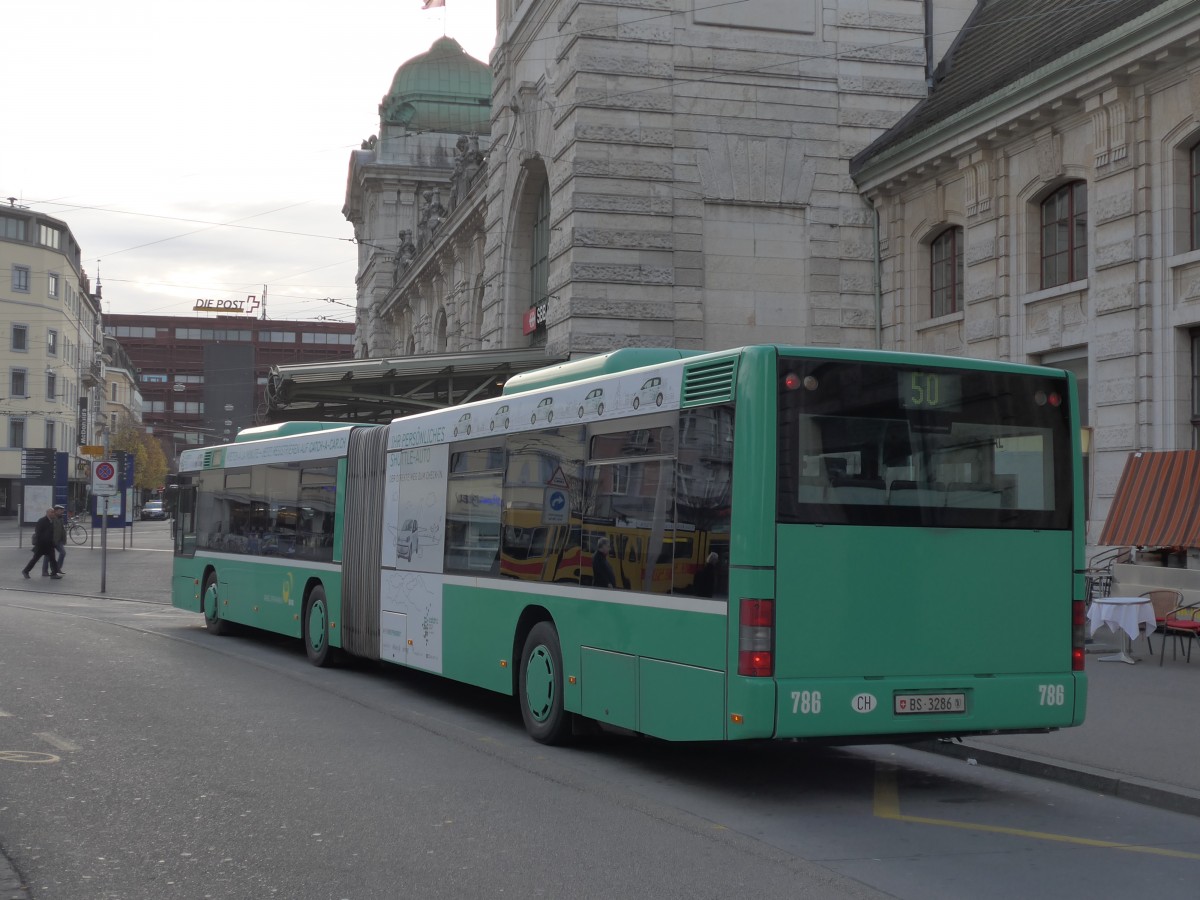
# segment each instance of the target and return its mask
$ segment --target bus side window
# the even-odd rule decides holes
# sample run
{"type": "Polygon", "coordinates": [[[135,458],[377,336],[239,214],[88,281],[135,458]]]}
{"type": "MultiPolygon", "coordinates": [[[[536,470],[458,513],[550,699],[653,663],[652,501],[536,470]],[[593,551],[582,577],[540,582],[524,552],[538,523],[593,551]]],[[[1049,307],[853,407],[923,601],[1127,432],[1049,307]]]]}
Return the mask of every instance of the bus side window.
{"type": "MultiPolygon", "coordinates": [[[[677,452],[675,541],[673,591],[677,593],[722,598],[728,597],[728,574],[734,443],[734,409],[732,405],[716,405],[687,410],[681,414],[680,440],[677,452]],[[718,561],[709,567],[710,554],[716,552],[718,561]]],[[[801,502],[822,502],[828,479],[820,475],[819,456],[809,456],[811,471],[805,474],[811,481],[803,481],[797,487],[801,502]]],[[[820,452],[820,433],[812,426],[807,437],[820,452]]]]}

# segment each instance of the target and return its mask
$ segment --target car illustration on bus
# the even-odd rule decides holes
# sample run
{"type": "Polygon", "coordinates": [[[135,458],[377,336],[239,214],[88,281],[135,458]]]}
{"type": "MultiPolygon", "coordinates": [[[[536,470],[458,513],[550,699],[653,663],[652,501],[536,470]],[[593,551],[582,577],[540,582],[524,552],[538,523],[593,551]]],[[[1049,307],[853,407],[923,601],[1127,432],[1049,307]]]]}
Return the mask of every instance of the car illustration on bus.
{"type": "Polygon", "coordinates": [[[467,412],[462,415],[455,426],[453,432],[454,437],[458,437],[461,433],[467,435],[471,435],[471,413],[467,412]]]}
{"type": "Polygon", "coordinates": [[[493,430],[499,425],[502,429],[507,430],[510,423],[510,407],[506,404],[497,408],[493,414],[489,422],[489,431],[493,430]]]}
{"type": "Polygon", "coordinates": [[[553,397],[545,397],[539,403],[531,415],[531,424],[536,424],[540,420],[544,420],[548,423],[552,422],[554,417],[553,402],[553,397]]]}
{"type": "Polygon", "coordinates": [[[657,406],[661,406],[663,402],[662,381],[661,377],[654,377],[645,381],[641,388],[635,394],[632,403],[634,410],[638,409],[642,402],[652,403],[657,406]]]}
{"type": "Polygon", "coordinates": [[[413,554],[419,551],[418,524],[416,519],[405,519],[398,530],[396,541],[396,554],[398,558],[402,558],[407,561],[411,561],[413,554]]]}
{"type": "Polygon", "coordinates": [[[598,416],[602,416],[605,408],[604,399],[604,392],[602,388],[597,388],[589,392],[578,409],[578,415],[581,419],[585,414],[592,413],[598,416]]]}

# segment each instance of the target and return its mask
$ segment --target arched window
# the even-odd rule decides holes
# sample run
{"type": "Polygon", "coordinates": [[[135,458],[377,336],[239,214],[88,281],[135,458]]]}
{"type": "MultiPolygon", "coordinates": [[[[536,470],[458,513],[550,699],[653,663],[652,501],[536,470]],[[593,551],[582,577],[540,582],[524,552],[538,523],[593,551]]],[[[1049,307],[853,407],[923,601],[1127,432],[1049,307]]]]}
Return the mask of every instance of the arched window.
{"type": "Polygon", "coordinates": [[[1068,283],[1085,278],[1087,273],[1087,186],[1085,181],[1076,181],[1063,186],[1046,198],[1041,205],[1041,288],[1047,288],[1068,283]]]}
{"type": "MultiPolygon", "coordinates": [[[[548,183],[544,183],[537,198],[535,215],[533,220],[530,271],[530,308],[536,311],[540,308],[543,314],[548,297],[548,264],[550,229],[550,208],[548,183]]],[[[533,332],[534,342],[544,342],[546,331],[542,328],[533,332]]]]}
{"type": "Polygon", "coordinates": [[[964,270],[963,251],[963,229],[959,227],[949,227],[942,232],[932,241],[930,258],[931,316],[938,317],[961,311],[963,303],[964,270]]]}
{"type": "Polygon", "coordinates": [[[448,333],[447,317],[443,309],[439,309],[435,318],[434,348],[434,352],[441,353],[447,352],[448,348],[448,333]]]}
{"type": "Polygon", "coordinates": [[[1191,148],[1189,156],[1190,163],[1189,167],[1190,227],[1190,241],[1189,248],[1193,250],[1200,249],[1200,142],[1191,148]]]}

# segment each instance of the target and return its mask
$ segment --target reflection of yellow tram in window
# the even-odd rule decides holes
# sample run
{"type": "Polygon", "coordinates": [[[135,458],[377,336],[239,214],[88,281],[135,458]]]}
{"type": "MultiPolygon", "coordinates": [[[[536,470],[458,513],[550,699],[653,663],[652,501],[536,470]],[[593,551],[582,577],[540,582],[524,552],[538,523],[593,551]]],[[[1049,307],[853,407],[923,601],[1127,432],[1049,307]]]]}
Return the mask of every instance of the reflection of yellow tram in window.
{"type": "Polygon", "coordinates": [[[501,544],[500,571],[503,576],[529,581],[592,584],[592,559],[601,538],[608,538],[611,547],[610,558],[618,588],[656,593],[689,592],[709,553],[716,551],[724,560],[728,554],[728,535],[679,531],[665,535],[650,566],[650,582],[646,583],[651,532],[635,523],[614,524],[610,521],[585,520],[581,525],[576,517],[569,525],[544,525],[537,509],[506,510],[501,544]]]}
{"type": "Polygon", "coordinates": [[[600,537],[608,537],[611,548],[610,560],[620,588],[658,593],[689,593],[710,552],[717,552],[721,559],[728,559],[729,534],[696,532],[689,526],[681,526],[663,536],[656,556],[649,566],[651,570],[650,582],[646,583],[651,533],[649,527],[638,527],[638,523],[613,524],[588,521],[584,524],[581,569],[581,583],[590,584],[592,577],[592,558],[600,537]]]}
{"type": "Polygon", "coordinates": [[[542,511],[538,509],[510,509],[505,512],[500,555],[500,571],[502,575],[523,580],[551,582],[578,582],[580,578],[581,555],[579,524],[547,525],[542,523],[542,511]]]}

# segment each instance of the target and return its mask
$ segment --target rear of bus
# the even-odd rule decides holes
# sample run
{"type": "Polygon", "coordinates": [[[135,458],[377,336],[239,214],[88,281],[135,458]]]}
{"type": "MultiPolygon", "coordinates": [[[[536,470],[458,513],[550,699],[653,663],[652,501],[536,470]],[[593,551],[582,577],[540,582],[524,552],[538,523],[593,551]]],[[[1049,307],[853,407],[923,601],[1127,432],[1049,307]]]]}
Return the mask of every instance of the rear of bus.
{"type": "MultiPolygon", "coordinates": [[[[743,709],[764,725],[765,702],[774,703],[774,737],[905,738],[1051,729],[1081,724],[1086,703],[1081,596],[1074,571],[1082,567],[1083,520],[1074,382],[1067,373],[1043,368],[902,354],[757,348],[742,366],[741,413],[763,398],[758,421],[775,419],[773,446],[756,447],[748,432],[739,430],[738,465],[749,484],[754,470],[774,472],[773,497],[763,488],[763,509],[774,509],[773,540],[743,541],[742,591],[731,596],[731,657],[739,664],[728,680],[732,738],[743,709]]],[[[734,531],[752,535],[756,527],[744,505],[734,531]]]]}

